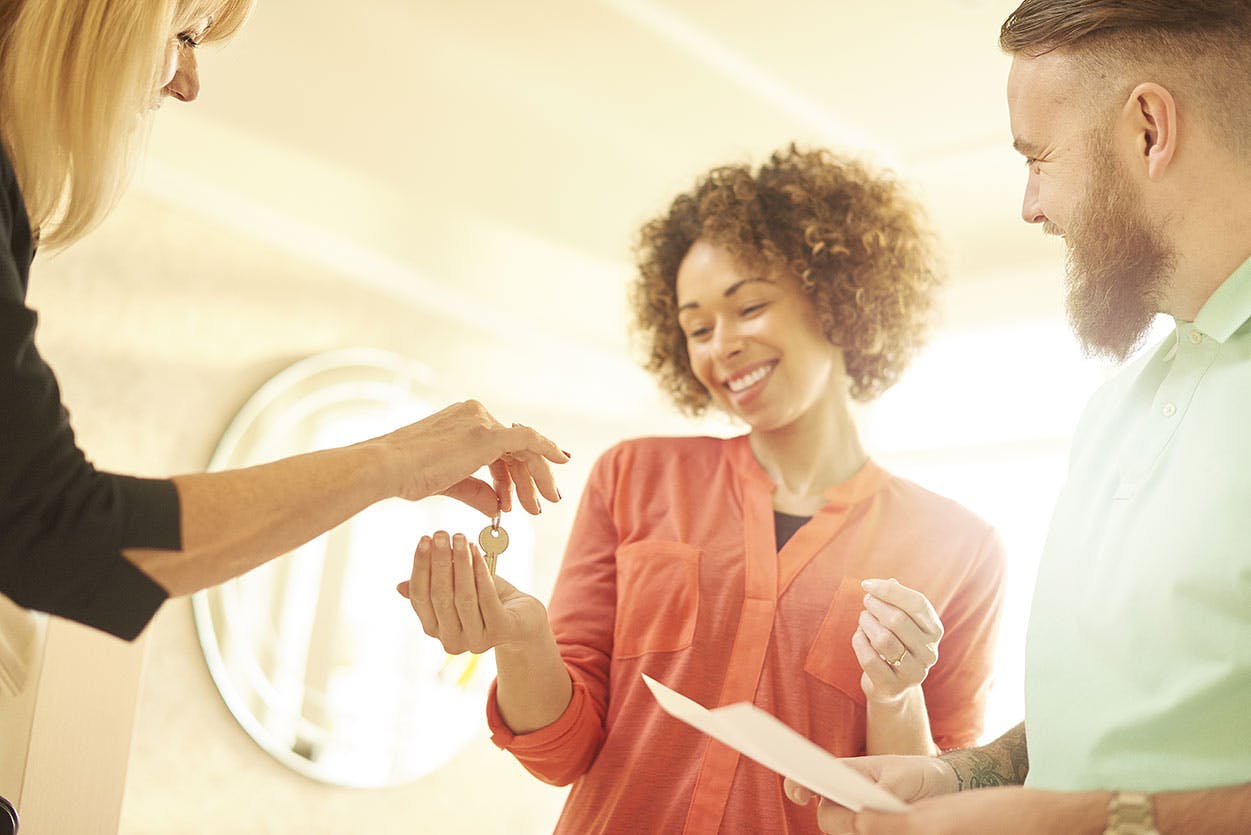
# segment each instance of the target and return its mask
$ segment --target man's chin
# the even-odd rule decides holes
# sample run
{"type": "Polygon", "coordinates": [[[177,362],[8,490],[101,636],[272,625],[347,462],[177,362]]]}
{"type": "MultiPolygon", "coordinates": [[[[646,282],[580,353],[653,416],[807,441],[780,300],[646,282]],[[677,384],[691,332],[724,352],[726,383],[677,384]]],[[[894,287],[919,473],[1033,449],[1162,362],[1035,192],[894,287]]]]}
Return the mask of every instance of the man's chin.
{"type": "Polygon", "coordinates": [[[1133,354],[1142,344],[1154,316],[1148,318],[1144,323],[1126,322],[1092,322],[1079,320],[1070,313],[1070,320],[1084,355],[1090,358],[1110,360],[1118,363],[1123,362],[1133,354]]]}

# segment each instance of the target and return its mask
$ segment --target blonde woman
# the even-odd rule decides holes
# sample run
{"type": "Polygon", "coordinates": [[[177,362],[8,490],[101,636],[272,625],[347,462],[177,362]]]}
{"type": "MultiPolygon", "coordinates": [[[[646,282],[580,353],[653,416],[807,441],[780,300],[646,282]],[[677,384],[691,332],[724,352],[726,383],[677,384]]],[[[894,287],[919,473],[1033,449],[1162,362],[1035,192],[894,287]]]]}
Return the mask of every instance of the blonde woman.
{"type": "Polygon", "coordinates": [[[190,103],[200,91],[196,48],[232,36],[249,14],[252,0],[11,0],[0,5],[0,234],[9,244],[0,249],[0,591],[24,606],[68,617],[130,640],[139,634],[166,597],[189,593],[233,577],[312,538],[383,498],[398,496],[413,500],[442,492],[490,514],[511,506],[513,488],[523,508],[538,513],[537,495],[560,500],[548,463],[564,463],[568,457],[552,442],[526,426],[503,427],[477,402],[458,403],[418,423],[363,443],[287,459],[244,470],[147,480],[96,471],[77,446],[54,376],[35,348],[36,315],[25,302],[34,249],[64,247],[80,237],[106,213],[123,184],[150,115],[167,98],[190,103]],[[492,485],[471,476],[489,464],[492,485]]]}
{"type": "Polygon", "coordinates": [[[679,407],[695,414],[714,407],[740,419],[748,431],[737,437],[636,438],[616,445],[597,461],[584,492],[549,608],[500,579],[492,580],[481,558],[463,536],[437,532],[417,546],[411,579],[400,585],[427,631],[450,652],[495,648],[499,676],[487,707],[493,741],[546,783],[572,784],[557,833],[816,833],[812,814],[784,800],[782,778],[666,715],[643,684],[644,673],[708,706],[751,701],[840,757],[870,752],[928,754],[972,742],[981,731],[1003,593],[1004,557],[995,531],[967,510],[879,467],[862,447],[849,401],[871,399],[896,381],[921,342],[939,282],[916,209],[891,179],[832,153],[789,148],[760,165],[714,168],[642,230],[634,302],[638,329],[650,346],[648,366],[679,407]]]}

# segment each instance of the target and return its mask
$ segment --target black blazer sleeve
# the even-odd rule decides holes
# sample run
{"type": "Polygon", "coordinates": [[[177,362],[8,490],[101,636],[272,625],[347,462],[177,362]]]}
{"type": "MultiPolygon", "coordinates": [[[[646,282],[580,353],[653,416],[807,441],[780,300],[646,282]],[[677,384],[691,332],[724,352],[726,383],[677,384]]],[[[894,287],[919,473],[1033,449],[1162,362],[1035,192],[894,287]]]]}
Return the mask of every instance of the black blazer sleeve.
{"type": "Polygon", "coordinates": [[[169,480],[141,479],[96,471],[78,447],[53,374],[33,344],[38,315],[24,304],[33,249],[25,207],[9,160],[0,152],[0,591],[22,606],[64,616],[129,640],[141,632],[168,594],[120,553],[124,547],[180,549],[180,512],[176,490],[169,480]]]}

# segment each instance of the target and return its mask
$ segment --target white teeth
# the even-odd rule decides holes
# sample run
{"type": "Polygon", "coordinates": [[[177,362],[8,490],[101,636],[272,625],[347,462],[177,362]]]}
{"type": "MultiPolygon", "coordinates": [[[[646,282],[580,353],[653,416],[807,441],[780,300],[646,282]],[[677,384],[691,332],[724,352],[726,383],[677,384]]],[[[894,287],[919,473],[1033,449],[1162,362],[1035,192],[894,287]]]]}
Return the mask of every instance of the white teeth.
{"type": "Polygon", "coordinates": [[[727,381],[727,386],[731,392],[738,393],[750,387],[761,380],[771,372],[774,364],[768,364],[757,369],[744,376],[733,378],[727,381]]]}

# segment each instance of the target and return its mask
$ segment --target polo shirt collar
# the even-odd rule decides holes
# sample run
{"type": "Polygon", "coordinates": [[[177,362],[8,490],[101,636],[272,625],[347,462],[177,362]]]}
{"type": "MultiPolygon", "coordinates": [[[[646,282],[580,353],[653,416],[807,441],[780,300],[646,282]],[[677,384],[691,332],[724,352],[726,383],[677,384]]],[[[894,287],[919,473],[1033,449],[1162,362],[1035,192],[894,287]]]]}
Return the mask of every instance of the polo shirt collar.
{"type": "Polygon", "coordinates": [[[1248,259],[1221,284],[1200,309],[1193,323],[1196,329],[1219,342],[1223,343],[1251,319],[1251,259],[1248,259]]]}

